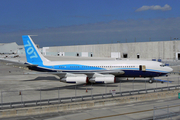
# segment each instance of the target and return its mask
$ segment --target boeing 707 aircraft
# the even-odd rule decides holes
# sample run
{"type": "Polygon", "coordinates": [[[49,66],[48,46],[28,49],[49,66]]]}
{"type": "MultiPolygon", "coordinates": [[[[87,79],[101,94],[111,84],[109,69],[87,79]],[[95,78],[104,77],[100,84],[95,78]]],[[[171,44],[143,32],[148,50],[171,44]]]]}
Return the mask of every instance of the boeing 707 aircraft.
{"type": "Polygon", "coordinates": [[[27,67],[31,70],[48,73],[49,74],[53,74],[59,76],[61,82],[70,83],[82,84],[90,82],[91,83],[115,83],[117,77],[148,77],[150,78],[149,82],[152,83],[154,77],[166,75],[168,73],[172,71],[172,68],[166,66],[162,63],[154,61],[131,60],[123,60],[101,61],[51,61],[45,58],[38,50],[36,46],[33,41],[29,35],[25,35],[23,36],[22,37],[23,41],[26,55],[27,63],[27,67]]]}

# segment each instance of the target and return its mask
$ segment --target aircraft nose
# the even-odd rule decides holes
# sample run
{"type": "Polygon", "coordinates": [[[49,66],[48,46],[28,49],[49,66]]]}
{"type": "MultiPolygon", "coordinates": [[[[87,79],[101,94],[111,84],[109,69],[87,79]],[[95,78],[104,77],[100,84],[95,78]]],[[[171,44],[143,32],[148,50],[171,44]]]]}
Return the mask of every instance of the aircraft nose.
{"type": "Polygon", "coordinates": [[[174,70],[170,67],[168,67],[168,72],[172,72],[174,70]]]}

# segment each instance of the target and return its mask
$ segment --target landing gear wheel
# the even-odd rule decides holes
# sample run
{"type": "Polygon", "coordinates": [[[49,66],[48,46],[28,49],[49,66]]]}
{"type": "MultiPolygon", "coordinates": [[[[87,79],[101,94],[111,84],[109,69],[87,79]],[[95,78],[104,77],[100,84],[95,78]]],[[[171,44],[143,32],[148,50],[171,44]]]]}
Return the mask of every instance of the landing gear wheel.
{"type": "Polygon", "coordinates": [[[149,83],[153,83],[154,82],[151,78],[149,81],[149,83]]]}

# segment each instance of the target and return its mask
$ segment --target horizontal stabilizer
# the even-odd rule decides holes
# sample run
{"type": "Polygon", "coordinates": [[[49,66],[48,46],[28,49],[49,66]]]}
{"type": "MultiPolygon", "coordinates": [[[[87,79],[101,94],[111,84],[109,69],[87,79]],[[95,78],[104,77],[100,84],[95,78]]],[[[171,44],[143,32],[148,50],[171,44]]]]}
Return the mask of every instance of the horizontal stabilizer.
{"type": "Polygon", "coordinates": [[[27,65],[27,67],[37,67],[39,65],[27,65]]]}
{"type": "Polygon", "coordinates": [[[4,59],[0,58],[0,62],[1,62],[7,65],[14,66],[25,67],[29,65],[27,63],[26,65],[24,61],[14,60],[4,59]]]}

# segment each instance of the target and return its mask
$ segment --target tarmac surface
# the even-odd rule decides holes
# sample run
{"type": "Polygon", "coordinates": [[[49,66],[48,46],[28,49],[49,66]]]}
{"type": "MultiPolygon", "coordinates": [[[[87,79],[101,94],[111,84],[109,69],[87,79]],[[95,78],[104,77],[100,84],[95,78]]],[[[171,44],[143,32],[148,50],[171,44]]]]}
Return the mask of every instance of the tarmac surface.
{"type": "MultiPolygon", "coordinates": [[[[12,65],[5,65],[2,63],[0,63],[0,102],[3,103],[20,101],[24,101],[42,99],[58,98],[75,96],[79,96],[97,94],[101,94],[108,93],[112,91],[118,92],[121,91],[129,91],[133,90],[153,88],[178,85],[180,84],[180,79],[178,74],[170,74],[169,77],[162,77],[154,78],[158,80],[151,84],[148,83],[148,79],[140,78],[130,79],[124,78],[120,83],[112,84],[99,84],[79,85],[69,84],[60,82],[58,77],[54,75],[45,74],[33,75],[24,75],[25,72],[29,72],[29,70],[11,66],[12,65]],[[159,79],[166,81],[162,84],[159,79]],[[18,94],[21,92],[21,96],[18,94]]],[[[126,104],[117,106],[113,106],[103,107],[91,109],[72,111],[66,112],[54,113],[43,115],[20,117],[13,118],[14,120],[18,119],[27,120],[43,119],[54,120],[73,120],[90,119],[88,118],[106,120],[112,119],[115,120],[123,119],[127,120],[140,119],[147,118],[153,115],[152,112],[153,106],[160,105],[166,105],[170,103],[174,104],[175,103],[179,103],[179,101],[176,97],[171,99],[165,100],[150,101],[130,104],[126,104]],[[149,110],[149,111],[130,114],[127,113],[137,111],[142,111],[145,110],[149,110]],[[107,117],[110,115],[114,115],[115,116],[107,117]],[[105,118],[96,118],[99,117],[104,117],[105,118]]],[[[80,60],[78,59],[85,60],[89,60],[89,58],[55,57],[48,57],[48,59],[53,60],[80,60]]],[[[10,58],[21,61],[26,61],[24,56],[20,58],[10,58]]],[[[98,58],[91,58],[91,60],[101,60],[98,58]]],[[[7,120],[12,118],[6,118],[7,120]]],[[[105,59],[108,60],[113,60],[111,59],[105,59]]]]}

